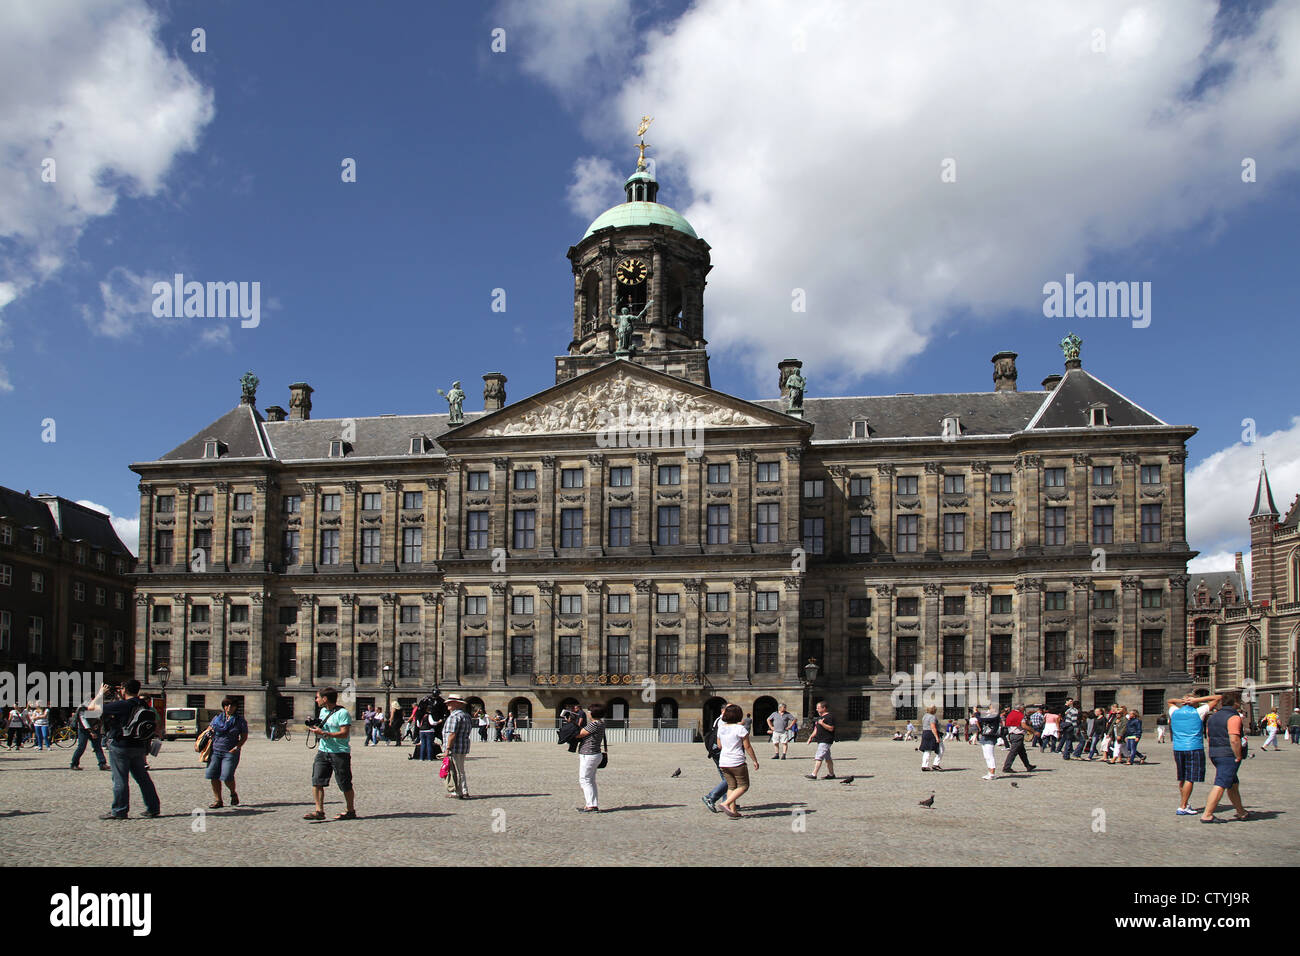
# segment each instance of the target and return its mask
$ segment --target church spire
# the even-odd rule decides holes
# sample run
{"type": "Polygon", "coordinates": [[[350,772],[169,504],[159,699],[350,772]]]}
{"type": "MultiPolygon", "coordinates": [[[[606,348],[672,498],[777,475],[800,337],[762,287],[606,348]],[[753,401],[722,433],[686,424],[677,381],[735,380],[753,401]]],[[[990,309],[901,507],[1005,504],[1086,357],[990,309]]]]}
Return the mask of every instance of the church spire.
{"type": "Polygon", "coordinates": [[[1261,469],[1254,506],[1249,518],[1270,516],[1276,518],[1279,514],[1273,499],[1264,461],[1261,456],[1261,469]]]}
{"type": "Polygon", "coordinates": [[[626,202],[657,202],[658,183],[649,170],[645,156],[645,150],[651,146],[644,142],[644,135],[654,118],[647,115],[642,117],[637,133],[640,140],[636,147],[639,151],[636,169],[625,183],[626,202]]]}

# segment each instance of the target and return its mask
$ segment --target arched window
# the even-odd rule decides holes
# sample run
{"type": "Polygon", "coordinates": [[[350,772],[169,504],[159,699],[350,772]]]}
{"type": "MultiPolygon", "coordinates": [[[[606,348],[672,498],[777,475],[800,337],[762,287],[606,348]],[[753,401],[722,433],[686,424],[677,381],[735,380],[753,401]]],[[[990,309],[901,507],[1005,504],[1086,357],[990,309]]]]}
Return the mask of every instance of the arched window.
{"type": "Polygon", "coordinates": [[[1292,553],[1290,565],[1290,597],[1291,601],[1300,601],[1300,549],[1292,553]]]}
{"type": "Polygon", "coordinates": [[[1260,636],[1258,631],[1252,627],[1247,630],[1243,636],[1242,647],[1242,668],[1241,675],[1243,681],[1248,680],[1259,683],[1260,647],[1260,636]]]}
{"type": "Polygon", "coordinates": [[[613,728],[626,727],[629,714],[629,707],[625,698],[615,697],[608,702],[606,711],[607,715],[606,724],[613,728]]]}
{"type": "Polygon", "coordinates": [[[524,727],[530,726],[531,722],[532,712],[531,702],[525,698],[516,698],[510,702],[508,709],[510,714],[515,715],[517,726],[524,727]]]}
{"type": "Polygon", "coordinates": [[[654,712],[659,727],[675,728],[678,715],[678,704],[673,698],[661,698],[656,702],[654,712]]]}
{"type": "Polygon", "coordinates": [[[482,712],[486,712],[486,707],[482,699],[478,697],[470,697],[466,699],[468,713],[482,712]]]}

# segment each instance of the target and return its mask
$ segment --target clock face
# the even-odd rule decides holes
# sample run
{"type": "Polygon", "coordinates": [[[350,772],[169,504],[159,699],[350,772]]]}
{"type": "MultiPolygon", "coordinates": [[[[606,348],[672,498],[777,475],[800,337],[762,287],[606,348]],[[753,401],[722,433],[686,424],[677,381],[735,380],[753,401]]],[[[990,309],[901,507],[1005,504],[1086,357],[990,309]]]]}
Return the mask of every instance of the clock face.
{"type": "Polygon", "coordinates": [[[648,274],[648,267],[644,261],[629,256],[618,263],[616,269],[616,277],[621,284],[628,285],[638,285],[645,281],[648,274]]]}

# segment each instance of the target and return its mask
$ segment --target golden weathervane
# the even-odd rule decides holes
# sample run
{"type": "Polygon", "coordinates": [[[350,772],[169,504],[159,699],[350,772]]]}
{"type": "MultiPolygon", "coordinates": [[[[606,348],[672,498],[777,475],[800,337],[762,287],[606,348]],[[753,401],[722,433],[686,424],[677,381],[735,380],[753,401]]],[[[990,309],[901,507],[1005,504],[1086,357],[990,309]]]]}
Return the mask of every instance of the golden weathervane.
{"type": "Polygon", "coordinates": [[[644,153],[645,149],[651,146],[644,142],[644,135],[653,121],[653,117],[644,114],[637,131],[640,142],[636,145],[640,152],[636,170],[641,171],[647,169],[644,153]]]}

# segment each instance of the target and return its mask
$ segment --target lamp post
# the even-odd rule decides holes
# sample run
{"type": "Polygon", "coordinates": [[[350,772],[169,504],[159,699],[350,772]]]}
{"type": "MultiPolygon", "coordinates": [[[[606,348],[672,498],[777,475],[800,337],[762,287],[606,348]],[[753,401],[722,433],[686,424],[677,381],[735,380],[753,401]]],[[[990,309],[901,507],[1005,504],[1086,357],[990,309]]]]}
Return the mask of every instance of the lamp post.
{"type": "Polygon", "coordinates": [[[385,662],[382,668],[382,683],[385,689],[386,698],[385,703],[385,718],[391,710],[391,691],[393,684],[393,666],[391,662],[385,662]]]}
{"type": "Polygon", "coordinates": [[[803,716],[807,726],[811,726],[811,688],[819,672],[819,668],[814,658],[810,658],[808,662],[803,669],[803,683],[804,687],[803,704],[803,716]]]}
{"type": "Polygon", "coordinates": [[[1088,672],[1089,668],[1088,660],[1084,654],[1080,652],[1072,662],[1072,670],[1076,685],[1075,706],[1082,711],[1082,683],[1088,672]]]}
{"type": "Polygon", "coordinates": [[[161,689],[165,706],[166,694],[166,688],[170,675],[170,667],[165,663],[160,665],[156,669],[155,674],[161,689]]]}

